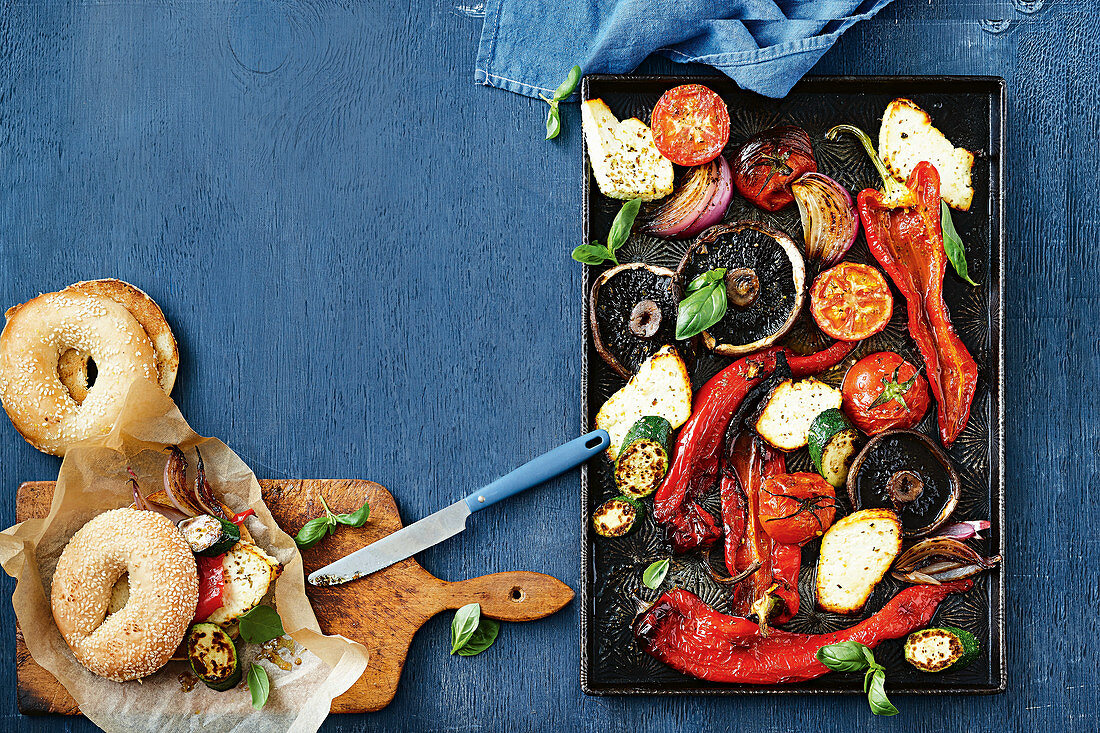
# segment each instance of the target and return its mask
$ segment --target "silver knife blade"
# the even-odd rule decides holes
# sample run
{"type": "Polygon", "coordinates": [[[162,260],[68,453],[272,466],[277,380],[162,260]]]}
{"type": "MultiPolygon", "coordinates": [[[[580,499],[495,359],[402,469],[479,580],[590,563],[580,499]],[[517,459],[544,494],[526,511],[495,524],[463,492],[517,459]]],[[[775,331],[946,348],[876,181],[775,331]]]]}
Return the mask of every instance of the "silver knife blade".
{"type": "Polygon", "coordinates": [[[459,533],[466,528],[466,519],[472,513],[463,499],[366,546],[308,575],[309,582],[316,586],[328,586],[342,584],[374,573],[430,547],[459,533]]]}

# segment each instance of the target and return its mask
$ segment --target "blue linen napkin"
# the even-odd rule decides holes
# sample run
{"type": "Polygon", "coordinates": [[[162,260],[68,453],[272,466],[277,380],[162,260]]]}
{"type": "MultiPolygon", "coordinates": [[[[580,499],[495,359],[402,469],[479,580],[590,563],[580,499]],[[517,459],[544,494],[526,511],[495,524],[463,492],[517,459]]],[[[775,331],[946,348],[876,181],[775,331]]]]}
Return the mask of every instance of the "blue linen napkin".
{"type": "Polygon", "coordinates": [[[628,73],[653,52],[677,62],[707,64],[725,73],[743,88],[771,97],[783,97],[850,26],[877,13],[893,0],[486,0],[484,21],[475,70],[475,82],[530,96],[549,95],[576,63],[587,73],[628,73]]]}

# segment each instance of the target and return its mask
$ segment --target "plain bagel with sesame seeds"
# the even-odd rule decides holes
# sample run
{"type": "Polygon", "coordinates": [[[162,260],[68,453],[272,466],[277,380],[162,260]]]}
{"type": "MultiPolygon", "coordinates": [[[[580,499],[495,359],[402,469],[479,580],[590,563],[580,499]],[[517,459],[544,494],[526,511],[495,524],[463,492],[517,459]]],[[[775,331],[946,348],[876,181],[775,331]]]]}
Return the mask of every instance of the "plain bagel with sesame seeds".
{"type": "Polygon", "coordinates": [[[0,400],[16,428],[28,442],[44,452],[62,456],[72,443],[109,432],[120,411],[126,391],[135,379],[158,380],[155,349],[142,326],[126,307],[108,298],[76,292],[61,292],[41,295],[7,311],[7,323],[0,337],[0,400]],[[60,355],[70,349],[89,354],[96,364],[98,375],[83,401],[78,403],[61,381],[59,363],[60,355]]]}
{"type": "Polygon", "coordinates": [[[157,671],[172,658],[193,619],[198,598],[198,577],[195,559],[186,540],[172,522],[157,512],[123,508],[97,515],[76,532],[63,551],[52,580],[51,603],[55,623],[78,661],[94,674],[119,682],[145,677],[157,671]],[[124,574],[128,574],[129,596],[124,608],[108,615],[108,605],[114,585],[124,574]]]}

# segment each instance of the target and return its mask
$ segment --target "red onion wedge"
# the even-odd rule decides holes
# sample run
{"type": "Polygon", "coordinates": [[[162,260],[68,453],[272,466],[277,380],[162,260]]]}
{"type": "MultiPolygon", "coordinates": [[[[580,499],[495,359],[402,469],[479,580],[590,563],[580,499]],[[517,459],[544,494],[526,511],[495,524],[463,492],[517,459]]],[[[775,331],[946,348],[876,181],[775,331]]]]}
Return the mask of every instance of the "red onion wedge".
{"type": "Polygon", "coordinates": [[[717,159],[718,169],[718,178],[716,187],[712,197],[701,212],[696,220],[679,234],[679,238],[688,238],[693,237],[710,227],[721,222],[731,202],[733,186],[731,169],[725,157],[720,155],[717,159]]]}
{"type": "Polygon", "coordinates": [[[859,218],[849,192],[835,180],[821,173],[811,172],[790,183],[790,187],[798,207],[804,232],[805,252],[807,259],[820,261],[823,266],[831,266],[840,261],[854,242],[859,230],[859,218]]]}
{"type": "Polygon", "coordinates": [[[640,228],[659,237],[673,238],[679,236],[696,221],[714,196],[719,181],[719,167],[717,163],[711,162],[689,170],[685,176],[679,188],[662,204],[647,214],[646,219],[640,228]]]}
{"type": "Polygon", "coordinates": [[[1001,556],[983,557],[965,543],[949,537],[935,537],[919,541],[900,555],[893,565],[892,572],[893,577],[902,581],[917,584],[935,585],[973,576],[992,568],[1001,562],[1001,556]]]}
{"type": "Polygon", "coordinates": [[[980,533],[985,530],[987,530],[991,527],[989,520],[973,520],[955,523],[944,527],[937,531],[933,536],[938,537],[949,537],[954,539],[963,540],[972,538],[983,539],[980,533]]]}
{"type": "Polygon", "coordinates": [[[204,512],[193,505],[185,488],[186,470],[186,463],[182,451],[176,446],[171,446],[166,449],[169,453],[169,457],[165,466],[163,479],[164,491],[167,497],[176,510],[188,516],[196,516],[204,512]]]}

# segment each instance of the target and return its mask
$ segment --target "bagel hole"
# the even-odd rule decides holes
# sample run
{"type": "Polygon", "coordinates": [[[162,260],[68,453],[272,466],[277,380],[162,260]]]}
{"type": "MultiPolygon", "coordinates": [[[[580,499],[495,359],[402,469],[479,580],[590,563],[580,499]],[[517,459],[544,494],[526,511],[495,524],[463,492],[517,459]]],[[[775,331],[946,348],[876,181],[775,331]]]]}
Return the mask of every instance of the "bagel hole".
{"type": "Polygon", "coordinates": [[[129,590],[128,573],[124,573],[115,584],[112,589],[111,595],[108,603],[107,612],[108,617],[124,608],[128,601],[129,595],[129,590]]]}
{"type": "Polygon", "coordinates": [[[95,361],[89,356],[87,363],[87,386],[89,389],[94,386],[98,373],[97,367],[95,361]]]}

